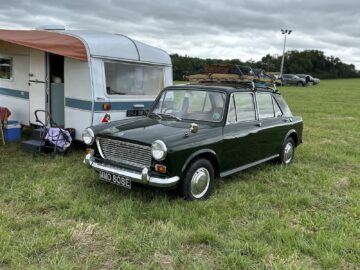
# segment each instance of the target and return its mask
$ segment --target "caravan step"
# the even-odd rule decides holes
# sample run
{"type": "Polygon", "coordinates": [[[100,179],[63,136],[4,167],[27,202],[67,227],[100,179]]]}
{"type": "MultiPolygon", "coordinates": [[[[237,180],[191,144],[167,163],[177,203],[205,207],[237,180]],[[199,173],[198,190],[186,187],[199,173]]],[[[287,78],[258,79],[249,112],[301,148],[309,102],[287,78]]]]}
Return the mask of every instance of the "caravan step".
{"type": "Polygon", "coordinates": [[[44,147],[44,142],[40,140],[27,140],[29,141],[24,141],[21,143],[21,147],[24,151],[31,152],[40,152],[44,147]]]}
{"type": "Polygon", "coordinates": [[[37,128],[33,130],[32,134],[32,138],[35,140],[41,140],[42,138],[43,135],[44,137],[44,128],[37,128]]]}

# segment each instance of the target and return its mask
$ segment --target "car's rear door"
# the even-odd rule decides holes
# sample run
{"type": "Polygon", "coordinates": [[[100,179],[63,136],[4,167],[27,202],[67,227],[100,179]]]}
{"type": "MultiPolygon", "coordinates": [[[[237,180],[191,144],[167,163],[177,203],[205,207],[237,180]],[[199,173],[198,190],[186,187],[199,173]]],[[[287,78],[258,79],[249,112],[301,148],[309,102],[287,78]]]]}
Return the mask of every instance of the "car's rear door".
{"type": "Polygon", "coordinates": [[[266,158],[275,155],[279,153],[285,136],[288,130],[287,121],[291,121],[289,119],[284,117],[284,115],[272,94],[273,93],[261,92],[256,92],[256,100],[260,126],[261,124],[261,129],[258,143],[262,153],[260,158],[266,158]]]}

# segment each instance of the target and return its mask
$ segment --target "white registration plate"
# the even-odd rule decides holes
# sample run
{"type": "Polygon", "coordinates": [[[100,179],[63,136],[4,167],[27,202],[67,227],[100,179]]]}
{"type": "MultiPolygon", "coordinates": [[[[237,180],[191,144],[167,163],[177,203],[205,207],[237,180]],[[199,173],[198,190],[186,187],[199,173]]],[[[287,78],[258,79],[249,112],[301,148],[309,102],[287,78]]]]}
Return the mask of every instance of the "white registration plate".
{"type": "Polygon", "coordinates": [[[124,176],[111,173],[103,171],[100,171],[100,179],[107,182],[120,186],[124,187],[128,189],[131,189],[131,178],[124,176]]]}

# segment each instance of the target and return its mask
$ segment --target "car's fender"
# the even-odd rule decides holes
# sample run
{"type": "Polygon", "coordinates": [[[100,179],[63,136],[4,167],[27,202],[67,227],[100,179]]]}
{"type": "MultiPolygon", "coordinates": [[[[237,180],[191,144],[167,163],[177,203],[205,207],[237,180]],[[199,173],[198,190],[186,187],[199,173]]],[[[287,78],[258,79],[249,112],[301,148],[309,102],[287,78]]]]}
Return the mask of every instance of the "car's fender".
{"type": "MultiPolygon", "coordinates": [[[[208,155],[212,156],[212,159],[214,160],[210,160],[213,164],[213,161],[216,161],[218,163],[215,165],[219,166],[220,165],[218,157],[216,153],[213,149],[205,148],[207,149],[201,149],[193,153],[188,157],[183,166],[181,172],[183,174],[191,161],[195,158],[201,156],[208,155]]],[[[220,168],[214,168],[214,170],[218,169],[220,168]]]]}
{"type": "Polygon", "coordinates": [[[286,134],[284,138],[284,141],[290,136],[293,134],[297,137],[296,138],[297,141],[295,142],[297,146],[299,144],[298,140],[299,140],[297,131],[294,129],[290,129],[286,134]]]}

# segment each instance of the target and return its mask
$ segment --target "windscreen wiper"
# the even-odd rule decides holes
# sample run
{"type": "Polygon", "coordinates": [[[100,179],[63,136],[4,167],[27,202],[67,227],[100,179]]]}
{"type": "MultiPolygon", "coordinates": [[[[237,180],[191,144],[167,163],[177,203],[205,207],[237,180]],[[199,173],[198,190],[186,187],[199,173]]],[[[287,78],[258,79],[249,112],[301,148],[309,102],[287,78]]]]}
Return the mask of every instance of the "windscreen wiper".
{"type": "Polygon", "coordinates": [[[153,115],[154,116],[159,117],[157,118],[162,119],[162,116],[159,114],[153,112],[149,112],[148,115],[149,117],[153,115]]]}
{"type": "Polygon", "coordinates": [[[175,116],[171,114],[160,113],[157,115],[162,116],[173,118],[177,120],[178,121],[179,121],[183,120],[179,117],[175,116]]]}

